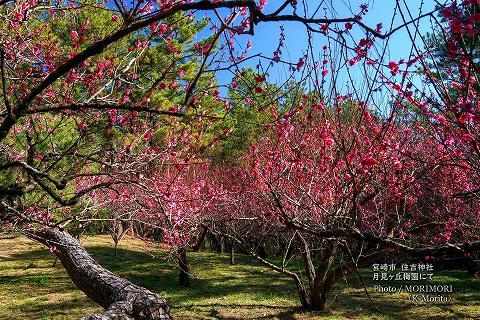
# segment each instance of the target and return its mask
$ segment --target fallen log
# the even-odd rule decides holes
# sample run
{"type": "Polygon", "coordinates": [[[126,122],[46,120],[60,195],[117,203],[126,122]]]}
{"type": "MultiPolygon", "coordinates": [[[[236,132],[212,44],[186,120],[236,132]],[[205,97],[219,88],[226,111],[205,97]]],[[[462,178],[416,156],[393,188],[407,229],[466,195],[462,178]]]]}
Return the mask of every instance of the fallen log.
{"type": "Polygon", "coordinates": [[[80,244],[77,240],[67,232],[51,228],[46,228],[34,235],[35,240],[47,245],[57,256],[66,270],[74,284],[90,298],[104,308],[106,312],[89,315],[81,320],[166,320],[173,319],[169,313],[169,308],[165,299],[143,287],[136,285],[125,279],[116,275],[98,264],[80,244]]]}

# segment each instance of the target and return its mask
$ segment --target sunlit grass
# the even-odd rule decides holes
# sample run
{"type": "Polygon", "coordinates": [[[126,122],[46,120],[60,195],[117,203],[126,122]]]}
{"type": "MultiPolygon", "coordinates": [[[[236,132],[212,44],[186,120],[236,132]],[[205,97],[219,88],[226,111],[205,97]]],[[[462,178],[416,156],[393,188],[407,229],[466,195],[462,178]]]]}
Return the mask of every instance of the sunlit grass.
{"type": "MultiPolygon", "coordinates": [[[[234,266],[228,265],[228,255],[202,252],[197,253],[189,252],[189,262],[192,266],[192,287],[185,289],[177,285],[177,270],[174,263],[168,261],[158,247],[133,239],[127,239],[122,242],[115,258],[111,239],[107,236],[86,237],[82,241],[94,258],[110,270],[163,295],[172,307],[172,314],[178,319],[432,319],[468,319],[480,316],[480,281],[471,279],[466,272],[454,271],[436,273],[435,282],[441,284],[454,284],[453,304],[415,304],[408,299],[408,294],[382,294],[373,292],[370,270],[362,270],[374,305],[365,294],[363,288],[355,277],[339,282],[331,296],[326,311],[317,313],[305,313],[300,308],[293,284],[289,279],[261,266],[249,256],[238,255],[234,266]]],[[[59,263],[53,267],[54,258],[45,248],[22,237],[0,240],[0,319],[22,320],[26,319],[57,320],[76,319],[101,309],[76,289],[59,263]]]]}

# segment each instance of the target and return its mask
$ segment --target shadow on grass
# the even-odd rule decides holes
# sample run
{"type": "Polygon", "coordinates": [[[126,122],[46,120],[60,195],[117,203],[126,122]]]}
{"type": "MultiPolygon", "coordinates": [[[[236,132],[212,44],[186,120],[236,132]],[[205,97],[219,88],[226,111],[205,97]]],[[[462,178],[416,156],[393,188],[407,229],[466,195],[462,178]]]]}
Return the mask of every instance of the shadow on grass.
{"type": "MultiPolygon", "coordinates": [[[[287,320],[331,317],[340,318],[382,317],[362,291],[362,284],[354,277],[349,279],[347,284],[340,282],[336,285],[325,311],[317,313],[305,313],[298,307],[298,301],[293,283],[289,279],[262,267],[248,256],[237,255],[237,265],[229,266],[228,255],[213,253],[188,253],[194,279],[190,288],[179,288],[178,283],[178,271],[175,264],[166,260],[165,256],[155,258],[143,252],[124,248],[118,248],[116,257],[111,246],[87,246],[87,250],[100,264],[113,272],[166,297],[175,314],[189,314],[184,318],[193,319],[279,319],[287,320]],[[197,309],[201,309],[201,315],[195,316],[197,309]]],[[[0,273],[0,291],[16,296],[22,296],[25,302],[11,305],[11,314],[19,314],[30,315],[12,319],[73,319],[72,312],[82,315],[96,306],[77,291],[73,299],[71,295],[75,288],[61,266],[51,267],[54,259],[45,249],[36,249],[12,254],[6,259],[16,263],[8,265],[8,271],[13,271],[14,275],[0,273]],[[42,299],[41,295],[49,293],[62,297],[55,301],[42,299]],[[29,298],[34,301],[27,304],[29,298]]],[[[385,311],[386,319],[402,320],[407,319],[430,319],[429,314],[415,315],[416,306],[402,299],[384,295],[373,300],[377,308],[385,311]]],[[[453,282],[455,289],[461,292],[461,302],[470,305],[479,300],[478,281],[472,281],[465,272],[452,271],[438,277],[438,282],[446,281],[453,282]]],[[[472,318],[472,315],[447,305],[441,306],[445,316],[440,319],[453,319],[472,318]]],[[[372,286],[370,270],[362,270],[362,274],[368,286],[372,286]]]]}
{"type": "MultiPolygon", "coordinates": [[[[252,318],[257,320],[266,319],[292,320],[298,319],[294,315],[302,312],[302,310],[298,308],[278,307],[274,307],[270,306],[269,308],[273,309],[276,313],[273,315],[263,315],[252,318]]],[[[233,316],[228,316],[222,315],[217,309],[213,309],[209,312],[209,316],[215,319],[228,320],[237,320],[240,318],[233,316]]],[[[266,308],[262,305],[236,305],[231,305],[232,308],[250,309],[255,308],[266,308]]],[[[224,307],[221,305],[217,305],[213,304],[208,306],[215,308],[216,307],[224,307]]]]}
{"type": "MultiPolygon", "coordinates": [[[[112,248],[101,246],[87,247],[87,250],[98,263],[115,273],[128,279],[132,282],[164,295],[173,307],[180,306],[187,309],[201,303],[206,299],[219,299],[234,294],[253,294],[265,301],[264,308],[270,307],[267,300],[271,297],[285,297],[285,286],[289,282],[274,274],[267,275],[255,265],[241,265],[249,260],[239,257],[237,266],[229,266],[227,256],[210,253],[202,253],[189,257],[192,265],[194,279],[190,288],[179,288],[178,283],[178,270],[174,263],[170,262],[163,258],[155,259],[146,253],[122,248],[118,248],[116,257],[112,248]]],[[[16,263],[14,267],[8,267],[15,275],[0,275],[0,288],[5,287],[10,288],[11,295],[17,295],[21,292],[29,291],[38,294],[53,292],[57,295],[68,294],[76,288],[69,280],[60,263],[55,267],[50,267],[54,259],[45,249],[37,249],[13,254],[7,259],[16,263]],[[27,262],[35,267],[24,269],[27,262]],[[27,269],[29,274],[23,274],[27,269]]],[[[12,305],[12,313],[19,311],[40,314],[47,308],[51,307],[48,301],[38,301],[26,310],[24,304],[12,305]]],[[[81,306],[75,301],[64,301],[55,306],[55,311],[61,313],[81,306]]],[[[282,308],[283,312],[288,308],[282,308]]]]}

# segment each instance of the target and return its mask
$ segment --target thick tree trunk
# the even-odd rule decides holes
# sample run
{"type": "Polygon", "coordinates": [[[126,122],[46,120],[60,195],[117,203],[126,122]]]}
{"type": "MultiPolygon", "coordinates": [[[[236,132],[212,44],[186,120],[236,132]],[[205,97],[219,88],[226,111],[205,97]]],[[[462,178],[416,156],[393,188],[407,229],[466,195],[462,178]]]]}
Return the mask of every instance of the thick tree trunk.
{"type": "Polygon", "coordinates": [[[257,253],[262,259],[266,259],[267,258],[267,254],[265,246],[263,244],[259,244],[257,247],[257,253]]]}
{"type": "Polygon", "coordinates": [[[195,252],[198,252],[201,246],[204,241],[207,232],[207,228],[203,227],[202,228],[199,234],[196,242],[194,246],[193,244],[192,250],[195,252]]]}
{"type": "Polygon", "coordinates": [[[222,251],[221,243],[220,242],[216,236],[212,233],[209,232],[207,235],[207,238],[209,241],[210,246],[211,250],[216,252],[221,253],[222,251]]]}
{"type": "Polygon", "coordinates": [[[185,287],[189,287],[190,285],[189,265],[188,264],[186,250],[185,248],[179,248],[178,251],[179,274],[179,282],[180,286],[185,287]]]}
{"type": "MultiPolygon", "coordinates": [[[[332,278],[328,278],[325,282],[320,283],[316,282],[315,283],[310,292],[310,302],[307,309],[314,311],[324,311],[325,307],[328,297],[332,289],[334,284],[334,280],[332,278]]],[[[317,282],[319,279],[317,276],[316,278],[317,282]]]]}
{"type": "Polygon", "coordinates": [[[329,292],[312,292],[312,294],[308,308],[308,310],[315,311],[323,311],[325,308],[326,303],[329,292]]]}
{"type": "Polygon", "coordinates": [[[465,267],[469,274],[473,277],[479,278],[480,276],[480,260],[469,257],[468,256],[465,260],[465,267]]]}
{"type": "Polygon", "coordinates": [[[55,229],[47,228],[40,232],[35,240],[41,242],[50,247],[54,247],[57,255],[75,285],[90,298],[107,310],[101,314],[93,314],[82,319],[87,320],[92,320],[96,319],[107,320],[161,320],[172,319],[169,313],[169,308],[165,299],[150,291],[112,273],[99,265],[78,242],[78,241],[67,232],[55,229]]]}

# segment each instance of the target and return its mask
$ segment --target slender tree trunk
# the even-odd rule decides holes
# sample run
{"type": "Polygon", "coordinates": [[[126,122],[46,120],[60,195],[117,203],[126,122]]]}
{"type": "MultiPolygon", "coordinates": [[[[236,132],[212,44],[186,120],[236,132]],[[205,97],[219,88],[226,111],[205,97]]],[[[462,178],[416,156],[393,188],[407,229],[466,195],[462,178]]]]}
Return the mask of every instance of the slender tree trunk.
{"type": "Polygon", "coordinates": [[[52,263],[52,267],[56,267],[57,262],[58,260],[58,256],[55,256],[54,262],[52,263]]]}
{"type": "Polygon", "coordinates": [[[112,222],[113,225],[111,229],[111,236],[114,242],[114,255],[116,258],[117,254],[117,251],[119,242],[121,241],[124,235],[125,231],[122,221],[118,220],[116,220],[112,222]]]}
{"type": "Polygon", "coordinates": [[[114,241],[114,255],[116,258],[117,255],[118,241],[114,241]]]}
{"type": "Polygon", "coordinates": [[[220,252],[222,253],[226,252],[227,242],[227,238],[222,236],[220,238],[220,252]]]}
{"type": "Polygon", "coordinates": [[[286,253],[285,258],[286,256],[286,260],[290,260],[292,257],[294,252],[294,248],[293,246],[289,246],[286,253]]]}
{"type": "Polygon", "coordinates": [[[188,287],[190,286],[190,282],[189,267],[187,259],[186,249],[184,247],[178,249],[178,253],[179,273],[179,282],[180,286],[184,287],[188,287]]]}
{"type": "Polygon", "coordinates": [[[169,313],[169,308],[165,299],[143,287],[138,286],[100,266],[79,243],[75,238],[71,236],[68,232],[50,228],[45,228],[37,234],[36,240],[50,247],[54,247],[58,258],[66,270],[74,284],[90,298],[107,310],[101,314],[93,314],[82,319],[86,320],[163,320],[172,319],[169,313]]]}
{"type": "Polygon", "coordinates": [[[235,263],[235,243],[232,241],[230,241],[230,265],[234,265],[235,263]]]}
{"type": "Polygon", "coordinates": [[[303,308],[308,309],[310,304],[309,304],[307,291],[306,290],[303,284],[298,276],[294,277],[293,275],[292,279],[295,281],[296,285],[296,288],[298,296],[299,296],[300,302],[303,308]]]}

